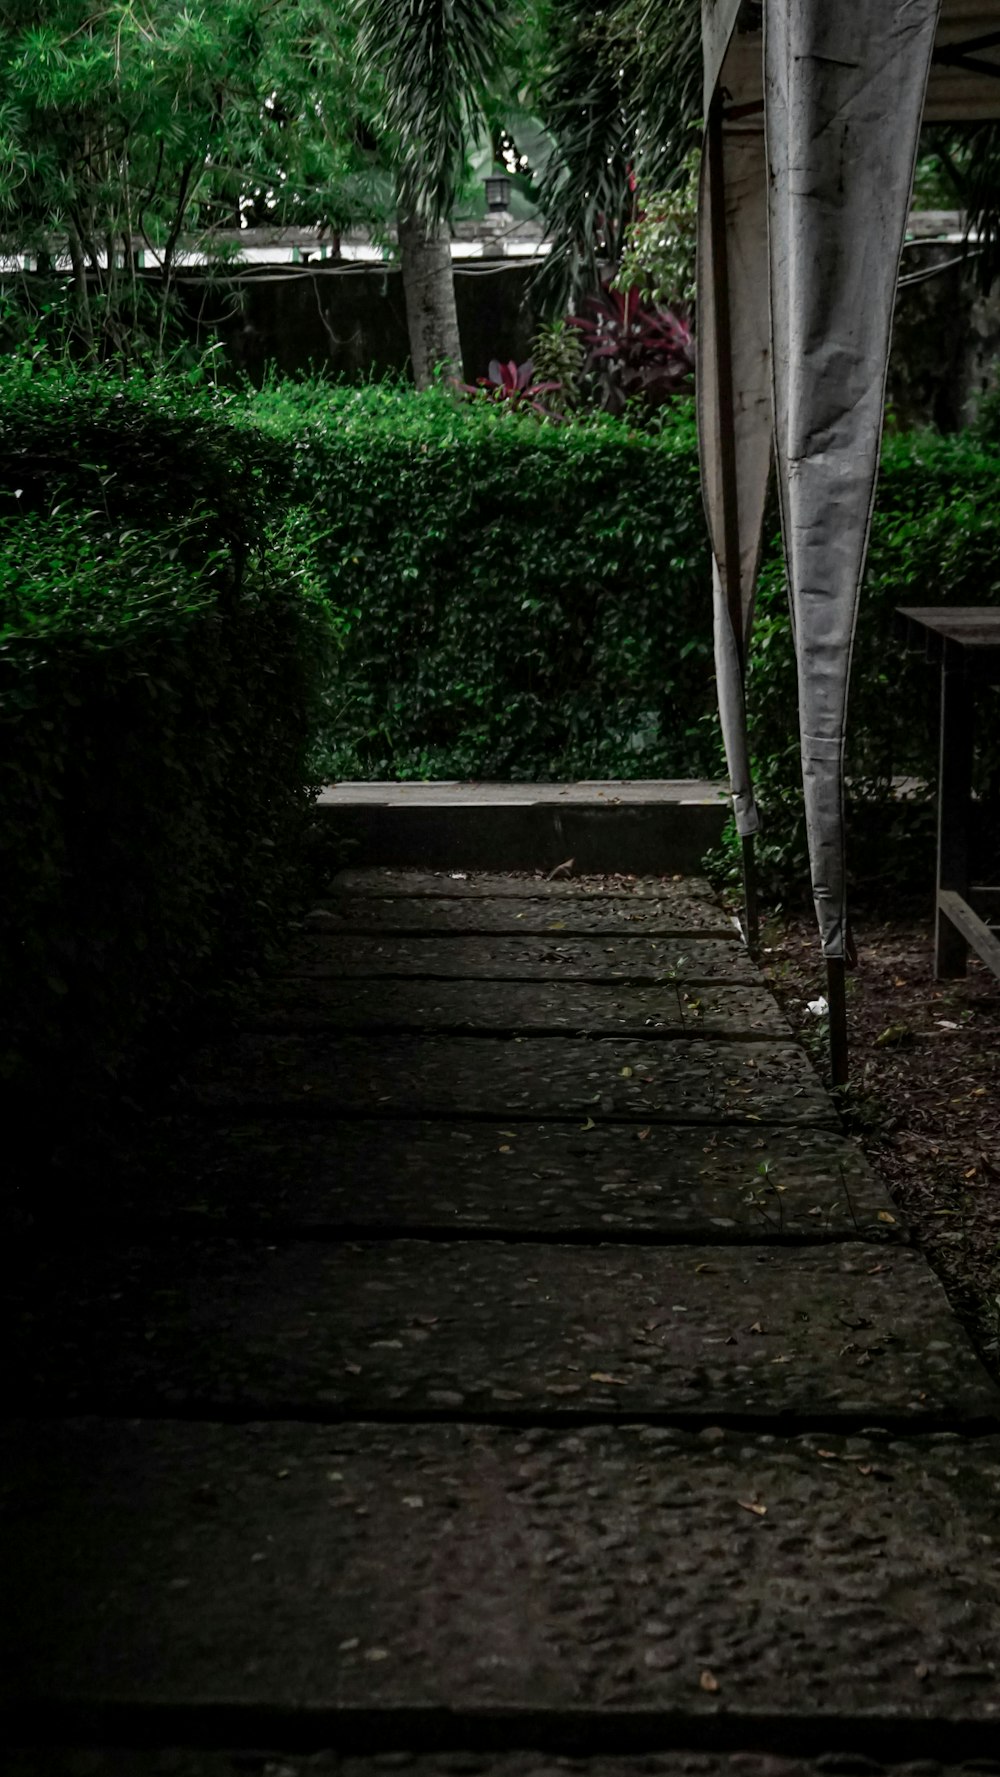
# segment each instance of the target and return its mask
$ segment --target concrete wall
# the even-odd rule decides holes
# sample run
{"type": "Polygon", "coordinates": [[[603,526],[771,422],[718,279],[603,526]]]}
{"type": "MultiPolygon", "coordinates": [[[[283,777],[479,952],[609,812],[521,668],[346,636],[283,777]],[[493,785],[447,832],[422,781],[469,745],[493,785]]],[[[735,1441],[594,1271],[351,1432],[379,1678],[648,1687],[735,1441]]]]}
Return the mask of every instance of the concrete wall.
{"type": "MultiPolygon", "coordinates": [[[[226,287],[214,277],[189,275],[183,286],[185,303],[205,344],[216,333],[224,340],[230,361],[259,382],[269,365],[283,372],[303,372],[315,367],[353,379],[405,371],[409,357],[401,274],[396,270],[376,266],[347,271],[304,268],[292,271],[277,267],[249,275],[226,287]]],[[[455,288],[466,379],[483,375],[491,358],[524,360],[529,354],[534,321],[528,292],[533,270],[523,264],[476,262],[476,269],[455,266],[455,288]]]]}
{"type": "Polygon", "coordinates": [[[985,298],[979,294],[972,265],[956,263],[961,253],[957,244],[926,245],[906,253],[905,272],[943,268],[934,275],[900,288],[897,298],[887,400],[902,428],[931,422],[945,432],[957,430],[971,422],[981,395],[997,386],[1000,367],[1000,287],[985,298]]]}
{"type": "MultiPolygon", "coordinates": [[[[214,330],[221,334],[232,362],[258,381],[269,364],[287,372],[303,372],[313,366],[352,378],[406,371],[408,347],[400,273],[378,266],[346,272],[309,268],[264,270],[227,289],[204,277],[184,285],[187,304],[206,342],[214,330]]],[[[905,273],[943,267],[934,276],[900,287],[887,396],[900,426],[932,423],[949,432],[969,423],[981,392],[996,385],[1000,360],[1000,289],[986,299],[979,295],[971,267],[951,263],[959,256],[956,244],[923,244],[906,254],[905,273]]],[[[455,284],[466,379],[482,376],[491,357],[521,361],[528,356],[535,323],[530,297],[532,267],[483,261],[475,269],[456,265],[455,284]]]]}

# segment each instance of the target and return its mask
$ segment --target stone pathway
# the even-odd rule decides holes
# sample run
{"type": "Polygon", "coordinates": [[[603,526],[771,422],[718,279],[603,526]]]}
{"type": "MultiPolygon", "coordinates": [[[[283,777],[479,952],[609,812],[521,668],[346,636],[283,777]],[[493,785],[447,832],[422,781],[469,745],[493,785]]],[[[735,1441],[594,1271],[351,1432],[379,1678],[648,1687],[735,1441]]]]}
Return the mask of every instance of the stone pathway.
{"type": "Polygon", "coordinates": [[[153,1125],[141,1154],[87,1190],[64,1237],[27,1235],[8,1256],[4,1337],[13,1417],[4,1437],[0,1696],[11,1777],[372,1777],[381,1769],[545,1777],[559,1769],[601,1777],[807,1777],[1000,1768],[1000,1396],[833,1107],[718,905],[700,883],[521,879],[346,871],[235,1041],[194,1061],[172,1115],[153,1125]]]}

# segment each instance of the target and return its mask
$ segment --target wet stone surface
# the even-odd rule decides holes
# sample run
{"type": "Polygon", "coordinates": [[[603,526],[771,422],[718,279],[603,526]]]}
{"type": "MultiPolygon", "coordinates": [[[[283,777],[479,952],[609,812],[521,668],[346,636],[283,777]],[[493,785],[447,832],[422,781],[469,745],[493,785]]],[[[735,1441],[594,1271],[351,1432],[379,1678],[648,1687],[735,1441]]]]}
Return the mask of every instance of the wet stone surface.
{"type": "Polygon", "coordinates": [[[901,1231],[887,1195],[852,1141],[827,1128],[728,1127],[719,1131],[662,1126],[573,1128],[542,1123],[332,1122],[321,1124],[265,1121],[223,1125],[182,1116],[149,1128],[142,1146],[82,1184],[66,1205],[86,1223],[96,1206],[104,1216],[183,1217],[198,1225],[215,1221],[339,1230],[426,1229],[466,1237],[477,1229],[555,1234],[650,1232],[676,1238],[891,1238],[901,1231]]]}
{"type": "Polygon", "coordinates": [[[507,934],[576,932],[602,935],[716,933],[733,942],[739,941],[732,922],[715,901],[679,894],[664,897],[562,897],[554,902],[540,897],[515,898],[511,896],[451,898],[408,896],[366,898],[341,894],[321,903],[307,916],[307,924],[317,929],[366,932],[378,929],[408,933],[470,932],[507,934]]]}
{"type": "Polygon", "coordinates": [[[311,1036],[243,1035],[194,1061],[185,1082],[198,1103],[223,1106],[254,1105],[328,1113],[423,1115],[551,1116],[584,1121],[606,1118],[707,1123],[749,1119],[794,1123],[833,1123],[834,1107],[802,1049],[790,1043],[755,1041],[660,1043],[654,1041],[420,1036],[368,1039],[317,1033],[311,1036]]]}
{"type": "Polygon", "coordinates": [[[410,895],[425,897],[466,899],[506,897],[553,900],[596,898],[603,900],[655,900],[671,906],[689,903],[709,904],[718,914],[719,902],[705,879],[692,877],[605,876],[593,875],[498,874],[480,871],[428,871],[375,867],[340,870],[330,884],[331,893],[374,897],[410,895]]]}
{"type": "Polygon", "coordinates": [[[545,1751],[489,1752],[468,1749],[419,1753],[403,1748],[364,1756],[330,1753],[200,1751],[176,1747],[154,1751],[139,1748],[16,1750],[9,1753],[4,1777],[383,1777],[386,1772],[405,1770],[413,1777],[1000,1777],[1000,1761],[978,1760],[973,1764],[944,1766],[932,1760],[908,1761],[887,1767],[862,1754],[832,1754],[813,1759],[751,1753],[721,1754],[682,1751],[613,1756],[567,1756],[545,1751]]]}
{"type": "Polygon", "coordinates": [[[849,1717],[995,1723],[1000,1710],[1000,1566],[996,1559],[1000,1469],[998,1440],[901,1440],[821,1434],[788,1440],[592,1426],[570,1433],[462,1427],[327,1427],[66,1421],[5,1427],[0,1460],[6,1610],[0,1616],[0,1700],[23,1711],[62,1699],[343,1709],[454,1709],[506,1709],[659,1709],[690,1719],[721,1716],[794,1720],[849,1717]]]}
{"type": "Polygon", "coordinates": [[[359,1031],[400,1030],[482,1030],[580,1034],[789,1036],[789,1028],[768,989],[719,985],[684,989],[673,983],[656,986],[559,984],[553,983],[374,981],[352,982],[286,977],[275,981],[262,995],[250,1022],[258,1029],[325,1028],[359,1031]]]}
{"type": "Polygon", "coordinates": [[[865,1245],[777,1251],[690,1246],[677,1249],[400,1242],[332,1246],[177,1241],[46,1253],[32,1265],[23,1254],[5,1294],[1,1325],[11,1376],[7,1404],[22,1412],[99,1411],[146,1413],[194,1406],[201,1412],[344,1414],[595,1415],[791,1416],[832,1423],[843,1414],[868,1422],[998,1420],[1000,1396],[973,1355],[940,1287],[918,1255],[901,1248],[876,1253],[865,1245]]]}
{"type": "Polygon", "coordinates": [[[454,934],[449,937],[387,937],[339,936],[330,928],[314,930],[294,947],[288,972],[343,978],[362,976],[424,976],[446,979],[546,980],[560,982],[644,981],[693,983],[724,982],[761,984],[761,978],[742,945],[734,941],[696,937],[690,939],[634,937],[594,938],[558,934],[505,938],[454,934]]]}

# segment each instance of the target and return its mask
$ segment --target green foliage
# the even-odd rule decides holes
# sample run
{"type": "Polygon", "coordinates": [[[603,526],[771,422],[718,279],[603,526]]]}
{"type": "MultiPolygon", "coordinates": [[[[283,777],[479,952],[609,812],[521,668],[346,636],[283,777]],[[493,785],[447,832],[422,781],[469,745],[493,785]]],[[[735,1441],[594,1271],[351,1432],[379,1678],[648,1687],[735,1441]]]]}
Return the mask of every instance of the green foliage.
{"type": "Polygon", "coordinates": [[[132,1067],[145,1041],[184,1020],[199,997],[260,961],[301,878],[308,796],[306,762],[320,675],[329,652],[328,627],[308,574],[309,520],[294,510],[277,525],[269,514],[287,507],[287,488],[276,454],[234,403],[140,379],[33,377],[15,369],[0,379],[0,837],[6,865],[0,940],[3,1012],[0,1075],[13,1115],[42,1118],[46,1140],[88,1115],[132,1067]]]}
{"type": "MultiPolygon", "coordinates": [[[[711,657],[710,588],[691,405],[684,399],[666,406],[660,432],[645,435],[605,416],[559,427],[487,402],[462,405],[441,388],[421,396],[385,385],[353,390],[308,384],[268,388],[252,400],[256,421],[291,459],[298,498],[315,503],[321,528],[320,573],[345,630],[322,727],[319,766],[332,776],[533,778],[683,776],[721,772],[711,657]]],[[[936,777],[937,677],[920,656],[905,655],[894,629],[899,604],[1000,602],[1000,454],[972,437],[887,436],[855,653],[847,758],[856,876],[926,873],[930,818],[926,796],[899,807],[891,834],[883,812],[895,778],[912,777],[932,787],[936,777]]],[[[749,684],[752,739],[765,825],[759,848],[766,884],[774,894],[806,884],[794,667],[781,552],[772,515],[772,541],[764,555],[749,684]]],[[[1000,748],[991,741],[981,756],[981,787],[1000,779],[1000,748]]],[[[1000,733],[986,711],[983,733],[1000,733]]]]}
{"type": "MultiPolygon", "coordinates": [[[[887,810],[894,778],[913,778],[933,791],[937,774],[939,676],[920,654],[904,651],[894,614],[898,606],[1000,604],[1000,455],[968,435],[943,437],[929,432],[887,436],[854,651],[845,768],[849,787],[848,860],[856,884],[929,887],[933,817],[926,793],[887,810]]],[[[757,786],[764,814],[758,851],[765,888],[776,897],[808,885],[798,737],[789,713],[796,709],[796,680],[781,547],[775,540],[766,555],[761,576],[748,686],[748,702],[757,786]]],[[[978,772],[979,789],[994,796],[1000,783],[1000,710],[995,692],[984,694],[978,772]]]]}
{"type": "Polygon", "coordinates": [[[165,0],[45,0],[0,0],[0,244],[8,254],[30,253],[42,273],[16,285],[17,301],[48,339],[88,362],[161,362],[172,340],[179,254],[193,245],[221,265],[234,255],[218,233],[247,221],[323,223],[336,230],[353,220],[381,218],[380,193],[358,139],[365,101],[353,68],[354,33],[344,9],[313,0],[224,0],[178,7],[165,0]]]}
{"type": "Polygon", "coordinates": [[[408,210],[435,225],[452,210],[461,186],[467,152],[475,141],[487,92],[498,80],[512,20],[507,0],[356,0],[361,64],[371,81],[383,84],[379,120],[408,210]]]}
{"type": "Polygon", "coordinates": [[[441,388],[420,396],[396,388],[337,389],[311,384],[267,389],[253,400],[256,418],[293,461],[297,493],[322,511],[321,563],[329,595],[347,623],[323,732],[323,764],[332,776],[626,777],[695,774],[717,767],[706,549],[691,405],[682,400],[656,439],[604,418],[559,427],[489,402],[461,403],[441,388]]]}
{"type": "Polygon", "coordinates": [[[670,306],[694,304],[700,149],[693,149],[686,158],[678,184],[669,191],[638,193],[638,213],[629,230],[622,259],[613,287],[621,291],[635,290],[648,302],[670,306]]]}
{"type": "Polygon", "coordinates": [[[532,360],[536,378],[540,381],[552,381],[560,384],[559,404],[565,410],[575,408],[581,400],[581,378],[583,373],[585,352],[579,333],[564,317],[558,317],[541,325],[532,342],[532,360]]]}
{"type": "Polygon", "coordinates": [[[645,190],[661,192],[684,180],[686,159],[698,138],[701,106],[700,11],[696,0],[613,0],[594,8],[581,8],[565,0],[553,0],[548,10],[549,62],[535,103],[557,144],[541,184],[539,198],[549,226],[553,248],[537,279],[538,295],[556,311],[574,307],[583,292],[598,286],[604,265],[618,262],[635,217],[634,176],[645,190]]]}

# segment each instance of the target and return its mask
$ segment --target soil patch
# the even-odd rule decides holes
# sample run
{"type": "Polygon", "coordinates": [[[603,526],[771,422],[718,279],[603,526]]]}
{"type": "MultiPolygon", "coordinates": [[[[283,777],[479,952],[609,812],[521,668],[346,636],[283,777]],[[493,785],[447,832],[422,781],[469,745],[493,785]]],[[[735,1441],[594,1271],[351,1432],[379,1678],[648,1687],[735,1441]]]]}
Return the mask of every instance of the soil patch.
{"type": "MultiPolygon", "coordinates": [[[[912,917],[889,919],[872,913],[857,920],[858,969],[848,977],[848,1008],[853,1072],[844,1105],[848,1126],[884,1179],[916,1241],[943,1280],[955,1307],[994,1374],[1000,1372],[1000,983],[973,956],[965,980],[934,981],[932,922],[912,917]]],[[[764,923],[762,968],[786,1014],[826,1074],[827,1021],[807,1009],[825,993],[825,972],[812,919],[779,916],[764,923]]]]}

